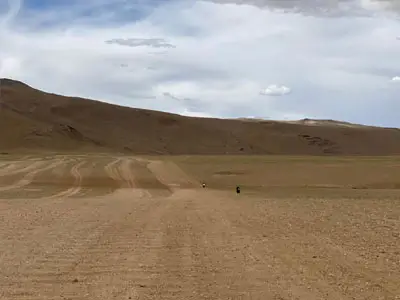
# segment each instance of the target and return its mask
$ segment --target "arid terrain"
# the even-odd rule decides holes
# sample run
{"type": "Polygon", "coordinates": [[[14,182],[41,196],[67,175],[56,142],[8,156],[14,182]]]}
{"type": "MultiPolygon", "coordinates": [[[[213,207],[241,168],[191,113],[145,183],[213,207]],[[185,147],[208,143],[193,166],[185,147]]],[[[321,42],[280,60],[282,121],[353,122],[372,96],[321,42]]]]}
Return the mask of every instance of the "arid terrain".
{"type": "Polygon", "coordinates": [[[51,150],[56,151],[81,153],[94,152],[105,152],[147,155],[238,155],[323,155],[327,156],[348,155],[400,155],[400,129],[364,126],[331,120],[315,120],[307,119],[290,122],[283,122],[269,120],[198,118],[188,117],[162,112],[119,106],[103,102],[73,97],[67,97],[42,91],[21,82],[9,79],[0,79],[0,129],[0,151],[11,152],[16,150],[31,153],[51,150]]]}
{"type": "Polygon", "coordinates": [[[50,94],[11,79],[2,79],[0,110],[0,266],[0,299],[263,299],[284,300],[357,299],[400,299],[400,155],[400,130],[359,125],[331,120],[299,120],[291,122],[239,119],[214,119],[192,118],[161,112],[117,106],[97,101],[50,94]],[[241,194],[234,193],[237,184],[243,189],[241,194]]]}
{"type": "Polygon", "coordinates": [[[49,154],[26,155],[0,154],[0,299],[263,299],[297,299],[301,300],[322,299],[400,299],[400,159],[395,157],[358,157],[229,156],[144,156],[99,154],[49,154]],[[234,189],[237,184],[243,188],[238,196],[234,189]],[[206,188],[200,186],[204,180],[206,188]]]}

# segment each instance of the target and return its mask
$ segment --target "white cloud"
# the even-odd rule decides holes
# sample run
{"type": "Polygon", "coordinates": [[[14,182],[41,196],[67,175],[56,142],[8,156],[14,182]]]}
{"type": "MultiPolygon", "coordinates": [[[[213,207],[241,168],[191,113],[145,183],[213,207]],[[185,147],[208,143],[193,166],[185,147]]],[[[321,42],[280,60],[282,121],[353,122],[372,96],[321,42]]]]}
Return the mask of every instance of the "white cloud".
{"type": "Polygon", "coordinates": [[[163,39],[157,38],[129,38],[125,39],[121,38],[116,38],[110,40],[104,41],[108,44],[118,44],[122,46],[138,47],[139,46],[147,46],[157,48],[175,48],[175,46],[167,42],[163,39]]]}
{"type": "Polygon", "coordinates": [[[337,16],[341,16],[351,14],[361,14],[371,12],[373,13],[386,11],[391,12],[398,12],[400,9],[400,5],[398,0],[327,0],[323,1],[317,0],[207,0],[217,3],[233,3],[241,5],[253,5],[262,8],[266,8],[281,12],[301,13],[301,14],[322,16],[320,15],[337,16]]]}
{"type": "Polygon", "coordinates": [[[185,116],[195,117],[204,118],[208,118],[217,117],[206,113],[200,112],[196,112],[190,111],[186,109],[185,109],[182,111],[176,112],[179,114],[185,116]]]}
{"type": "MultiPolygon", "coordinates": [[[[0,25],[0,77],[11,77],[25,82],[38,88],[57,93],[93,98],[113,103],[180,113],[198,114],[223,117],[240,117],[251,115],[257,118],[271,118],[278,119],[298,116],[346,120],[354,122],[400,126],[396,112],[400,109],[397,87],[390,84],[389,79],[400,70],[400,43],[395,37],[400,33],[400,24],[394,16],[376,14],[383,10],[367,1],[352,0],[341,1],[334,8],[343,12],[341,17],[308,17],[297,13],[292,3],[298,3],[303,14],[314,14],[315,0],[293,1],[251,0],[250,5],[222,4],[207,1],[113,0],[60,0],[46,7],[32,7],[34,1],[27,0],[20,10],[18,2],[0,25]],[[286,95],[293,90],[286,102],[272,97],[267,101],[257,93],[263,88],[264,95],[286,95]],[[273,85],[265,88],[265,83],[282,82],[284,86],[273,85]],[[284,6],[287,12],[283,13],[273,8],[284,6]],[[357,9],[365,10],[369,15],[365,18],[357,9]],[[111,44],[104,41],[112,41],[118,44],[111,44]]],[[[383,9],[396,11],[395,1],[383,9]]]]}
{"type": "Polygon", "coordinates": [[[274,85],[270,85],[265,89],[260,92],[260,94],[270,96],[282,96],[291,93],[291,89],[288,87],[283,85],[279,85],[273,84],[274,85]]]}
{"type": "Polygon", "coordinates": [[[400,82],[400,76],[396,76],[392,78],[392,81],[396,82],[400,82]]]}

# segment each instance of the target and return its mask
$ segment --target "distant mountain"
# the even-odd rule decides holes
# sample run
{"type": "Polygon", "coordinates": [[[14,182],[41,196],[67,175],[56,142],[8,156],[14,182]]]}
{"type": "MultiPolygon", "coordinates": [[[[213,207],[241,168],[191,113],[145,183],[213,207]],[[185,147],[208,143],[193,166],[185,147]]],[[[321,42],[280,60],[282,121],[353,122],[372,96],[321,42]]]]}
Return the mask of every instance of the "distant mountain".
{"type": "Polygon", "coordinates": [[[162,112],[124,107],[86,99],[61,96],[40,91],[20,82],[1,78],[0,135],[0,151],[21,150],[25,151],[42,150],[56,151],[121,152],[136,154],[271,154],[294,155],[387,155],[400,154],[400,129],[384,128],[359,125],[331,120],[322,120],[276,121],[249,119],[214,119],[187,117],[162,112]]]}

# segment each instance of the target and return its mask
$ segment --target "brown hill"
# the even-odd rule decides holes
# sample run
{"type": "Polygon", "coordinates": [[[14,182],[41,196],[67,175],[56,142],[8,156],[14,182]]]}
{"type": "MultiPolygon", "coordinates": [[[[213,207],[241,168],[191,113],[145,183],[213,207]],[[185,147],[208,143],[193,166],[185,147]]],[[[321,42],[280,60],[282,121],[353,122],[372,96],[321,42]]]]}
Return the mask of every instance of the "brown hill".
{"type": "Polygon", "coordinates": [[[0,135],[0,150],[4,152],[14,150],[87,151],[115,151],[142,154],[263,154],[308,155],[385,155],[400,154],[400,129],[363,126],[329,120],[304,120],[292,122],[284,122],[240,119],[210,119],[189,117],[154,111],[124,107],[86,99],[61,96],[40,91],[20,82],[8,79],[1,79],[0,135]]]}

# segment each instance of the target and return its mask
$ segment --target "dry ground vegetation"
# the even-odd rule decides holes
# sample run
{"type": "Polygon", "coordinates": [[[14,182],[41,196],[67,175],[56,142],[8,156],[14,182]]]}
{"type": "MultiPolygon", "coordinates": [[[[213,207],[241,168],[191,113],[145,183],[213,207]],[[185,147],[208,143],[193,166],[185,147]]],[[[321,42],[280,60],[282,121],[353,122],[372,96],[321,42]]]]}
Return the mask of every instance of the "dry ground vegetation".
{"type": "Polygon", "coordinates": [[[381,158],[340,158],[253,156],[207,156],[143,157],[103,155],[73,155],[50,154],[33,156],[0,155],[0,299],[251,299],[364,299],[400,299],[400,159],[391,157],[381,158]],[[238,183],[243,192],[238,196],[234,189],[238,183]],[[204,190],[200,185],[203,181],[208,185],[204,190]]]}

